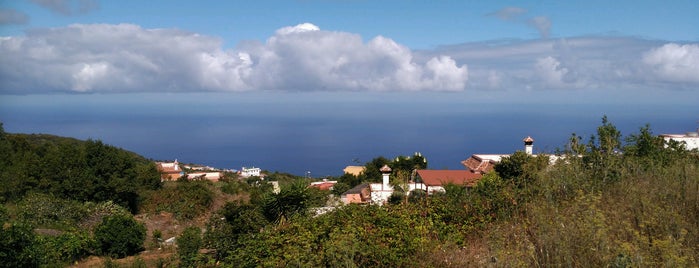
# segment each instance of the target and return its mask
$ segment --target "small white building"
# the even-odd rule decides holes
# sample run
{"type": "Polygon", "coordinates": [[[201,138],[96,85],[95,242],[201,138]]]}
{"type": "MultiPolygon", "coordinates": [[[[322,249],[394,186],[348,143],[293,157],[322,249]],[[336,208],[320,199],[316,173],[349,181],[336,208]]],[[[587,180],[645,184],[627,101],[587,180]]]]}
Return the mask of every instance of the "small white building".
{"type": "Polygon", "coordinates": [[[252,167],[250,168],[242,167],[240,173],[242,177],[246,177],[257,176],[259,177],[261,173],[261,169],[260,168],[252,167]]]}
{"type": "Polygon", "coordinates": [[[663,134],[659,135],[667,142],[671,140],[678,141],[676,142],[684,143],[686,151],[687,150],[699,149],[699,130],[698,128],[697,132],[688,132],[684,134],[663,134]]]}
{"type": "Polygon", "coordinates": [[[389,183],[389,177],[391,172],[391,168],[386,165],[384,165],[380,170],[382,174],[382,183],[370,183],[370,189],[371,203],[374,204],[382,205],[386,203],[394,191],[392,186],[389,183]]]}

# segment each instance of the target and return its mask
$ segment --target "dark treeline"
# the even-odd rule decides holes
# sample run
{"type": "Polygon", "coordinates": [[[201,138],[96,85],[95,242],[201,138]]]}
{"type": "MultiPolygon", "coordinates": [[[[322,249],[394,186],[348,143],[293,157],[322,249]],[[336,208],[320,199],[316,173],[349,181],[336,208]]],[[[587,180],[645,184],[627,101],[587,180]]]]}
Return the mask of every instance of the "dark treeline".
{"type": "Polygon", "coordinates": [[[145,190],[151,190],[160,188],[160,178],[155,165],[150,161],[136,154],[92,140],[84,141],[42,134],[13,134],[5,133],[0,123],[0,202],[17,201],[30,192],[46,193],[61,198],[82,201],[92,201],[96,202],[111,201],[129,209],[132,213],[136,213],[139,207],[140,193],[145,190]]]}

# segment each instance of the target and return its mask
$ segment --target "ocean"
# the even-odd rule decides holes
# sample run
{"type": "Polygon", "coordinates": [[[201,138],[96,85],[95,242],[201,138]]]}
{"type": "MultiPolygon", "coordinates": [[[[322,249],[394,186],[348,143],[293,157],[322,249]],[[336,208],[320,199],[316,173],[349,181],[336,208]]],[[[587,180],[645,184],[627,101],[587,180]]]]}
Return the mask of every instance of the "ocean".
{"type": "Polygon", "coordinates": [[[462,169],[460,162],[475,153],[509,153],[523,149],[523,138],[530,136],[535,139],[534,152],[552,152],[563,147],[572,133],[582,136],[585,141],[594,133],[604,114],[625,135],[636,133],[640,127],[650,124],[654,133],[681,133],[697,130],[699,109],[692,92],[689,99],[680,93],[628,97],[623,93],[606,93],[595,98],[585,93],[541,92],[514,95],[504,92],[489,92],[477,91],[464,93],[404,93],[330,92],[282,93],[278,92],[236,93],[165,93],[18,95],[0,96],[0,119],[7,133],[44,133],[83,139],[94,139],[132,151],[154,160],[175,160],[224,168],[259,167],[265,170],[304,175],[308,172],[314,177],[339,176],[346,165],[363,164],[378,156],[390,158],[420,152],[427,157],[430,169],[462,169]]]}

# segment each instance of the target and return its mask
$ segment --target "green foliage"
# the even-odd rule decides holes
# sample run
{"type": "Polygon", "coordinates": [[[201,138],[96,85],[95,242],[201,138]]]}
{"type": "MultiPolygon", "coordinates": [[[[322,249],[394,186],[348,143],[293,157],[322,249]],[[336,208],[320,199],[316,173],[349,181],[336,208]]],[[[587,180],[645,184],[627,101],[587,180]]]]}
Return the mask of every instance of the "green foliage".
{"type": "Polygon", "coordinates": [[[21,134],[7,134],[3,133],[0,143],[0,148],[3,152],[0,162],[0,199],[7,201],[16,201],[31,191],[49,194],[59,198],[98,202],[111,200],[127,208],[133,213],[137,212],[140,193],[145,190],[160,188],[160,182],[158,174],[153,163],[135,154],[104,144],[100,141],[79,141],[74,139],[38,134],[27,135],[21,134]]]}
{"type": "Polygon", "coordinates": [[[68,232],[60,234],[56,236],[40,236],[38,243],[42,246],[45,263],[71,263],[82,259],[94,253],[94,249],[96,248],[96,243],[92,238],[90,234],[86,232],[79,231],[77,232],[68,232]]]}
{"type": "Polygon", "coordinates": [[[35,243],[36,237],[30,226],[23,224],[11,224],[8,226],[2,226],[0,229],[0,267],[38,267],[41,261],[41,256],[40,252],[37,248],[35,243]]]}
{"type": "Polygon", "coordinates": [[[189,220],[193,219],[199,216],[208,209],[209,209],[213,202],[214,194],[211,189],[212,186],[210,181],[197,181],[181,180],[183,181],[169,182],[161,190],[149,193],[143,203],[142,209],[147,212],[156,213],[164,211],[173,213],[178,219],[189,220]]]}
{"type": "Polygon", "coordinates": [[[4,205],[0,203],[0,225],[1,225],[5,222],[9,220],[9,214],[7,209],[4,205]]]}
{"type": "Polygon", "coordinates": [[[281,189],[279,193],[269,193],[264,200],[262,206],[263,215],[271,222],[283,222],[296,215],[301,216],[308,214],[308,209],[313,201],[312,190],[308,188],[306,182],[302,180],[298,180],[290,185],[281,189]]]}
{"type": "Polygon", "coordinates": [[[414,169],[426,169],[428,164],[426,158],[417,152],[412,156],[396,156],[393,160],[389,160],[383,157],[378,157],[365,164],[365,172],[358,176],[359,182],[355,182],[350,186],[355,186],[363,182],[380,182],[382,178],[382,173],[380,172],[380,168],[387,164],[392,170],[392,177],[396,177],[400,174],[411,174],[414,169]]]}
{"type": "Polygon", "coordinates": [[[351,189],[350,185],[346,183],[342,182],[338,182],[333,186],[332,193],[336,196],[341,196],[342,194],[350,189],[351,189]]]}
{"type": "Polygon", "coordinates": [[[29,194],[18,203],[18,220],[28,223],[34,226],[55,227],[60,227],[76,226],[78,222],[87,216],[87,211],[85,206],[77,201],[61,199],[49,195],[41,194],[29,194]]]}
{"type": "Polygon", "coordinates": [[[201,230],[197,227],[191,226],[186,228],[183,232],[177,239],[177,253],[179,257],[180,263],[179,267],[196,267],[196,262],[198,254],[198,250],[200,249],[203,243],[202,244],[201,230]]]}
{"type": "Polygon", "coordinates": [[[100,225],[98,225],[94,233],[94,237],[99,247],[100,253],[112,257],[123,257],[133,255],[143,250],[143,245],[146,234],[146,227],[131,217],[120,215],[111,216],[105,217],[100,225]]]}

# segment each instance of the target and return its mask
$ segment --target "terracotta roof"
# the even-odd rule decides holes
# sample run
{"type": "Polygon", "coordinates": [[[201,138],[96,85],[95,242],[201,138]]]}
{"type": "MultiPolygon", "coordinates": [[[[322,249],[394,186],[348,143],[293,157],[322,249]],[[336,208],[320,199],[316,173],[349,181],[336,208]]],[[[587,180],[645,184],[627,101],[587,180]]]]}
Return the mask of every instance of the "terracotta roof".
{"type": "Polygon", "coordinates": [[[479,156],[474,155],[469,158],[461,162],[464,166],[472,172],[484,174],[489,172],[493,170],[496,163],[496,162],[490,159],[485,159],[477,157],[479,156]]]}
{"type": "Polygon", "coordinates": [[[534,142],[534,139],[529,136],[528,136],[522,141],[526,143],[530,142],[534,142]]]}
{"type": "Polygon", "coordinates": [[[417,170],[418,175],[422,180],[425,185],[430,186],[440,186],[451,183],[458,185],[464,185],[470,187],[474,186],[477,181],[482,177],[482,174],[473,172],[466,170],[417,170]]]}

